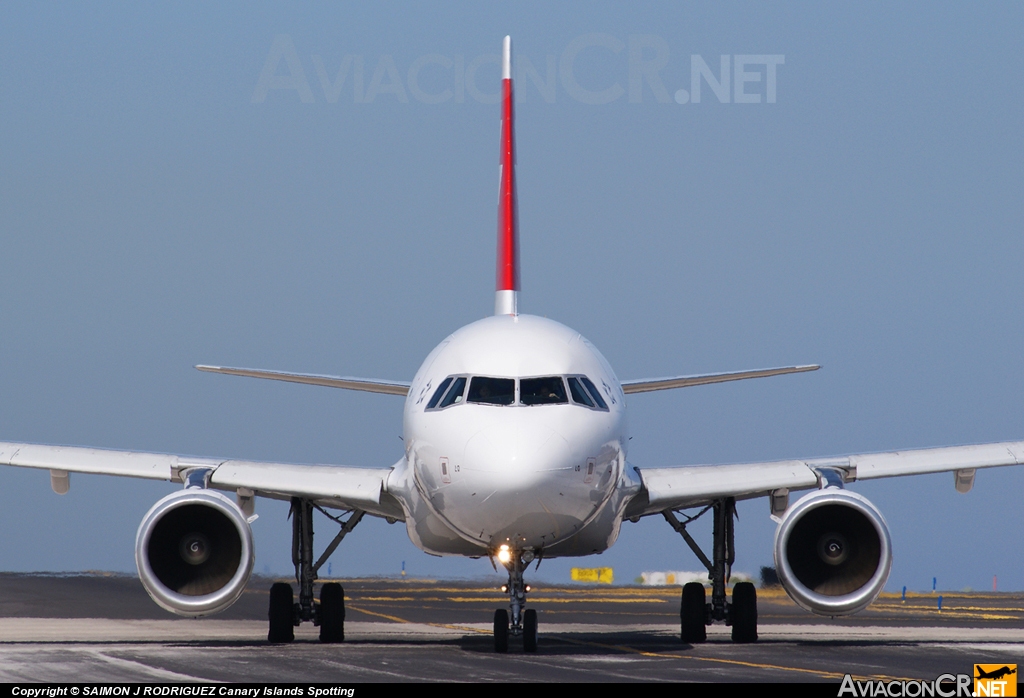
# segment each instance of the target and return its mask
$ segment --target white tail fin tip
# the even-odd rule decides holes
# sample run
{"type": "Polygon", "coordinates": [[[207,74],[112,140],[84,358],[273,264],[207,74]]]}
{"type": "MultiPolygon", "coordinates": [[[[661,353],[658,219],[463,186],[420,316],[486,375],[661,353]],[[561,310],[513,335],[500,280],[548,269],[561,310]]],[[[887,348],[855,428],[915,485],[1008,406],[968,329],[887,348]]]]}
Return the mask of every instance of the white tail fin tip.
{"type": "Polygon", "coordinates": [[[511,36],[505,36],[503,44],[502,69],[502,79],[512,79],[512,71],[511,66],[512,62],[511,51],[511,36]]]}

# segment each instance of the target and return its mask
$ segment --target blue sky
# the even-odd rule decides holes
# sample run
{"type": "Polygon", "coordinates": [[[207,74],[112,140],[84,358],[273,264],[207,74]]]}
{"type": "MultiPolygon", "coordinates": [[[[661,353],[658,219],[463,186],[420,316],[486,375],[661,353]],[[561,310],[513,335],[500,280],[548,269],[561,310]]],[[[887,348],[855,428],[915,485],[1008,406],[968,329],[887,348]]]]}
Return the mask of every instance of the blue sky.
{"type": "MultiPolygon", "coordinates": [[[[621,379],[817,362],[817,373],[631,397],[631,462],[641,467],[804,457],[1024,438],[1022,120],[1020,4],[950,4],[923,9],[885,5],[601,4],[289,5],[241,4],[3,5],[0,25],[0,439],[259,459],[386,466],[401,456],[401,399],[201,374],[197,362],[409,380],[428,351],[454,329],[492,312],[498,155],[497,56],[503,35],[512,34],[520,69],[528,59],[540,81],[518,80],[517,126],[524,312],[552,317],[580,331],[603,351],[621,379]],[[726,55],[732,90],[717,95],[703,77],[701,102],[690,100],[694,55],[718,77],[726,55]],[[273,68],[279,87],[257,89],[273,46],[291,46],[273,68]],[[775,57],[775,101],[769,104],[767,63],[747,56],[775,57]]],[[[958,495],[949,474],[855,485],[883,511],[892,529],[895,557],[889,588],[989,588],[1024,589],[1024,468],[980,472],[973,493],[958,495]]],[[[0,471],[0,570],[133,570],[134,531],[146,510],[174,486],[81,475],[64,498],[50,492],[45,472],[0,471]]],[[[362,523],[331,559],[335,574],[394,574],[403,564],[417,577],[492,575],[488,562],[432,558],[414,549],[401,525],[362,523]]],[[[665,522],[652,518],[625,526],[618,545],[584,564],[609,565],[625,581],[645,570],[697,569],[697,562],[665,522]]],[[[774,529],[764,500],[740,505],[737,570],[753,572],[770,561],[774,529]]],[[[283,504],[258,503],[257,571],[289,572],[289,533],[283,504]]],[[[534,578],[564,582],[574,561],[545,561],[534,578]]]]}

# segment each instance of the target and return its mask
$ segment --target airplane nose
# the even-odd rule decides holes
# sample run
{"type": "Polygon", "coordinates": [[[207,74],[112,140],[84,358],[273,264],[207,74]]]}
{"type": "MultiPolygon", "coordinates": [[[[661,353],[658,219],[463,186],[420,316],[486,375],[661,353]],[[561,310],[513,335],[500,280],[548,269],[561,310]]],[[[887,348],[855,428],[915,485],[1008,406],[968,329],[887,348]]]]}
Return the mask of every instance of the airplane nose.
{"type": "Polygon", "coordinates": [[[585,468],[589,459],[600,459],[606,438],[600,432],[592,434],[581,430],[571,406],[561,412],[558,405],[544,408],[497,408],[466,443],[458,469],[454,471],[450,483],[431,500],[436,510],[443,513],[446,521],[464,536],[489,546],[498,541],[517,540],[524,546],[541,549],[564,540],[578,532],[596,513],[607,497],[614,480],[602,478],[587,479],[585,468]],[[564,437],[566,433],[575,435],[572,444],[564,437]],[[443,494],[443,509],[438,501],[443,494]]]}
{"type": "Polygon", "coordinates": [[[463,481],[468,488],[466,500],[472,505],[449,509],[448,516],[462,530],[488,545],[497,540],[515,539],[528,546],[541,548],[572,533],[589,511],[578,511],[581,502],[588,504],[586,497],[581,500],[572,489],[575,481],[583,482],[575,476],[573,454],[567,441],[558,431],[543,423],[542,415],[530,414],[515,423],[491,425],[478,432],[467,444],[462,469],[463,481]]]}
{"type": "Polygon", "coordinates": [[[527,429],[522,423],[491,426],[480,431],[467,443],[463,466],[466,471],[485,474],[506,487],[526,487],[544,480],[545,475],[572,468],[572,454],[567,440],[553,429],[543,425],[532,425],[527,429]]]}

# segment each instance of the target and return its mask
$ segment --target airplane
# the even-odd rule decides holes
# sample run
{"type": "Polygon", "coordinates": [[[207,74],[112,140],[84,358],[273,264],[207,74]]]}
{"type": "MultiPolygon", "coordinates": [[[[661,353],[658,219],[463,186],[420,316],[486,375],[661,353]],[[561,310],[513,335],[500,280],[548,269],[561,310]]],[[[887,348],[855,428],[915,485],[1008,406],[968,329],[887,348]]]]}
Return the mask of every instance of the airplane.
{"type": "Polygon", "coordinates": [[[989,679],[998,680],[1016,673],[1016,668],[1011,669],[1009,666],[1004,666],[988,673],[979,667],[977,667],[977,672],[976,679],[989,679]]]}
{"type": "Polygon", "coordinates": [[[818,370],[810,365],[620,381],[602,354],[579,333],[550,319],[519,313],[520,274],[511,38],[503,42],[496,289],[494,314],[455,330],[428,355],[410,382],[199,365],[201,371],[404,396],[403,453],[390,468],[278,463],[0,442],[0,464],[48,470],[54,492],[68,493],[71,473],[102,474],[172,481],[184,487],[158,501],[143,518],[136,535],[135,556],[140,580],[156,604],[178,615],[196,617],[221,612],[237,600],[250,581],[255,554],[252,530],[256,497],[290,501],[293,559],[299,598],[289,583],[275,583],[270,590],[268,642],[292,642],[296,625],[312,621],[325,643],[344,641],[345,591],[337,582],[316,585],[323,564],[366,515],[404,522],[412,543],[433,555],[488,558],[507,572],[508,607],[494,611],[493,648],[507,653],[511,637],[528,653],[538,650],[538,615],[527,603],[527,566],[542,559],[594,555],[614,545],[623,522],[662,516],[709,571],[710,601],[702,582],[685,584],[680,599],[680,640],[689,643],[705,642],[707,625],[724,621],[736,643],[757,641],[757,594],[749,581],[729,586],[734,557],[736,501],[764,497],[777,526],[773,551],[780,582],[795,603],[813,613],[835,616],[864,610],[882,591],[892,565],[891,536],[881,511],[846,485],[859,480],[952,471],[956,490],[968,493],[979,468],[1024,464],[1024,441],[759,463],[641,467],[629,462],[626,395],[818,370]],[[320,511],[340,526],[319,557],[313,549],[313,511],[320,511]],[[692,538],[686,526],[705,514],[713,520],[710,555],[692,538]],[[791,504],[792,492],[810,491],[791,504]]]}

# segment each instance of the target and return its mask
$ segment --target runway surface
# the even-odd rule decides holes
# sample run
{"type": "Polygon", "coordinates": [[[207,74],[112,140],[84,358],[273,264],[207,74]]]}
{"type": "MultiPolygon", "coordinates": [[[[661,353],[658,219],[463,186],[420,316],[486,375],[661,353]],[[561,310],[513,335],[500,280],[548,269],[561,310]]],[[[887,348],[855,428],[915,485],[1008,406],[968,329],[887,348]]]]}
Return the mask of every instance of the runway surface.
{"type": "Polygon", "coordinates": [[[60,576],[0,574],[0,682],[166,681],[328,682],[405,681],[840,681],[847,672],[858,678],[931,680],[944,673],[972,673],[974,663],[1024,663],[1024,594],[944,594],[941,612],[934,595],[884,596],[862,614],[842,619],[819,618],[797,608],[781,590],[759,590],[760,641],[753,645],[732,644],[727,626],[711,626],[707,644],[687,645],[678,640],[679,587],[537,586],[529,595],[528,604],[538,610],[541,626],[540,648],[536,654],[525,654],[514,640],[507,655],[494,654],[490,627],[493,610],[506,604],[501,591],[484,583],[417,580],[343,580],[347,605],[346,642],[340,645],[320,645],[316,629],[307,623],[296,630],[296,642],[282,647],[265,643],[269,579],[255,578],[237,604],[220,616],[197,620],[179,619],[153,605],[136,578],[98,575],[60,576]]]}

